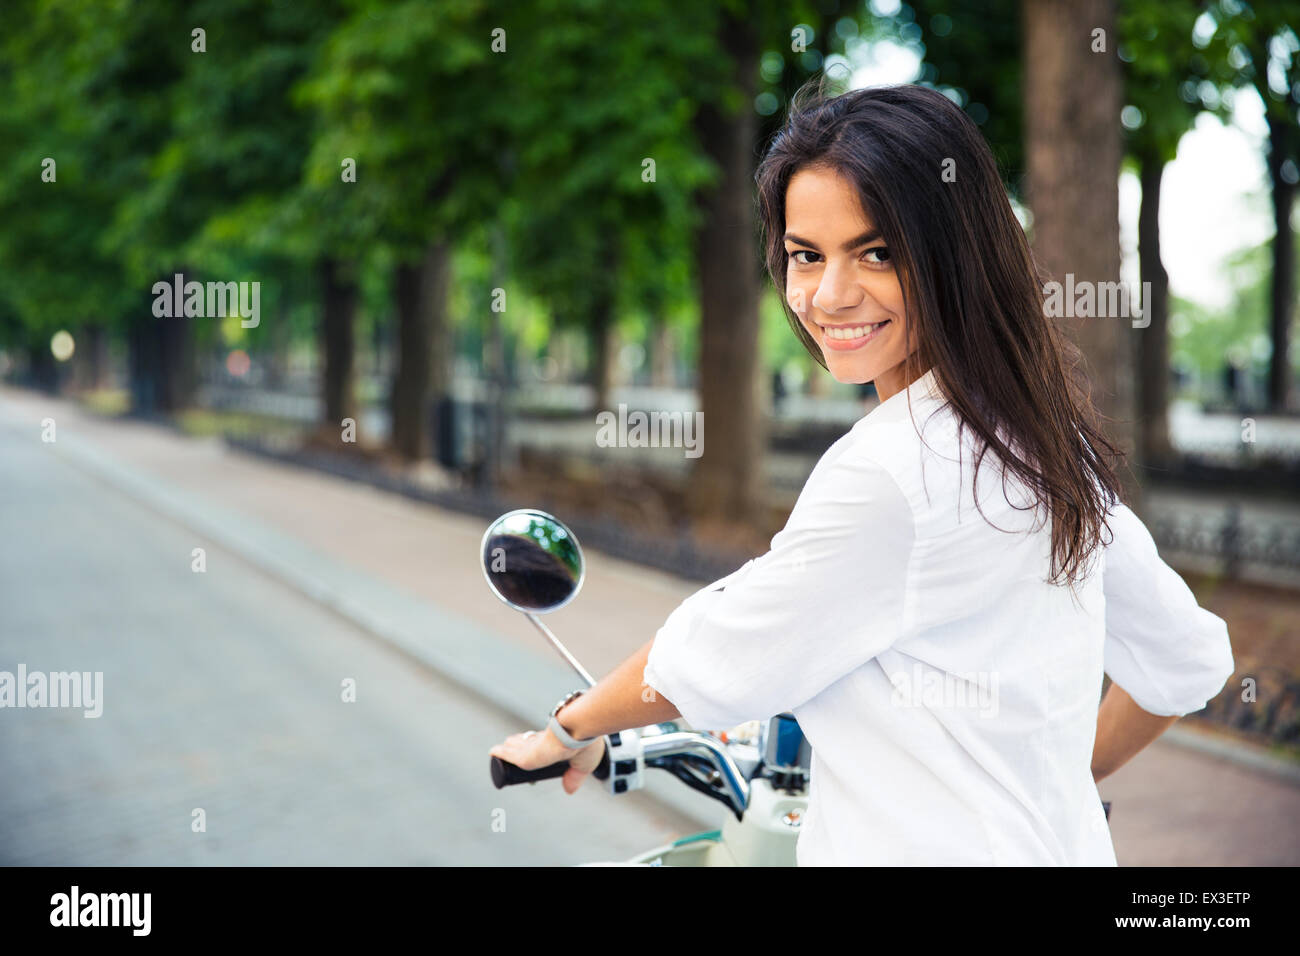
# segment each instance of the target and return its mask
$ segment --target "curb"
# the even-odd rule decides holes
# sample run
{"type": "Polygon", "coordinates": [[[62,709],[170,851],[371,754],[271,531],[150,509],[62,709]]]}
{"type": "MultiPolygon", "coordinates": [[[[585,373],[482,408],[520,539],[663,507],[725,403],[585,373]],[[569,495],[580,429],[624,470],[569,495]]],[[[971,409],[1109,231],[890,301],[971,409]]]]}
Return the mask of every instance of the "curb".
{"type": "Polygon", "coordinates": [[[1211,730],[1194,730],[1173,725],[1159,739],[1166,739],[1180,747],[1202,754],[1222,759],[1278,778],[1295,786],[1300,786],[1300,765],[1274,755],[1249,742],[1223,736],[1211,730]]]}

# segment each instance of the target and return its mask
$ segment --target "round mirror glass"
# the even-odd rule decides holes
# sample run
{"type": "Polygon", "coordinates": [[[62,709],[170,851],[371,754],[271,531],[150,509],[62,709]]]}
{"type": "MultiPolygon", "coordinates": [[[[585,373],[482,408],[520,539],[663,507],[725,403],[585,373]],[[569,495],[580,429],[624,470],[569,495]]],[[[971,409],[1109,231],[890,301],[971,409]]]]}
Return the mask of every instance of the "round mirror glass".
{"type": "Polygon", "coordinates": [[[542,511],[525,509],[506,513],[491,523],[484,536],[481,551],[482,566],[489,586],[504,603],[518,610],[535,613],[554,611],[568,603],[579,591],[584,575],[584,561],[577,539],[561,521],[542,511]]]}

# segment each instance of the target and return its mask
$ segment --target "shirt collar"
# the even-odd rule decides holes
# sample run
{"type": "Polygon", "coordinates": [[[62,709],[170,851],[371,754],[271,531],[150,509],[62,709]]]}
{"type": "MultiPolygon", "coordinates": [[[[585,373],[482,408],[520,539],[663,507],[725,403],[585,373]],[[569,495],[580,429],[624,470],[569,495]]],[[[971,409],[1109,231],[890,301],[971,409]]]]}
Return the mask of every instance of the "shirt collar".
{"type": "Polygon", "coordinates": [[[895,409],[906,409],[909,404],[909,394],[911,403],[932,399],[942,402],[947,400],[939,385],[936,373],[933,367],[919,377],[905,389],[894,394],[871,410],[861,421],[869,419],[893,418],[895,409]]]}

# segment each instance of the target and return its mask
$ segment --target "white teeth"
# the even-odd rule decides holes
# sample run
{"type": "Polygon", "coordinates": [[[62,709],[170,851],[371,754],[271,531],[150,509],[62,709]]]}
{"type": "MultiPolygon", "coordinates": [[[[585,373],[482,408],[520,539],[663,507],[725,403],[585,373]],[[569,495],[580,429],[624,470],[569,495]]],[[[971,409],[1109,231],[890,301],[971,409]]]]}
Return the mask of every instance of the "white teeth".
{"type": "Polygon", "coordinates": [[[884,324],[883,322],[877,324],[853,328],[824,327],[824,331],[827,337],[848,340],[864,337],[884,324]]]}

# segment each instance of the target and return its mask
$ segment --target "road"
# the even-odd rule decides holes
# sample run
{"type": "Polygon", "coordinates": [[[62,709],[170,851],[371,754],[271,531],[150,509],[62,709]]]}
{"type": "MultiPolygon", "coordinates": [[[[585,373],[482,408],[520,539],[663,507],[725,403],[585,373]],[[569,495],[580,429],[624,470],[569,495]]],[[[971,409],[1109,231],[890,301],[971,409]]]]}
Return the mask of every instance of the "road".
{"type": "Polygon", "coordinates": [[[102,716],[87,719],[79,709],[0,709],[0,863],[41,865],[282,864],[560,864],[624,858],[680,835],[689,824],[586,788],[570,798],[553,783],[496,792],[488,781],[486,744],[520,729],[515,722],[219,548],[206,548],[206,572],[192,571],[195,536],[73,468],[33,431],[0,421],[0,457],[5,493],[0,499],[0,670],[103,672],[102,716]],[[355,680],[356,702],[343,702],[343,680],[355,680]],[[195,809],[204,811],[206,832],[194,832],[195,809]]]}

